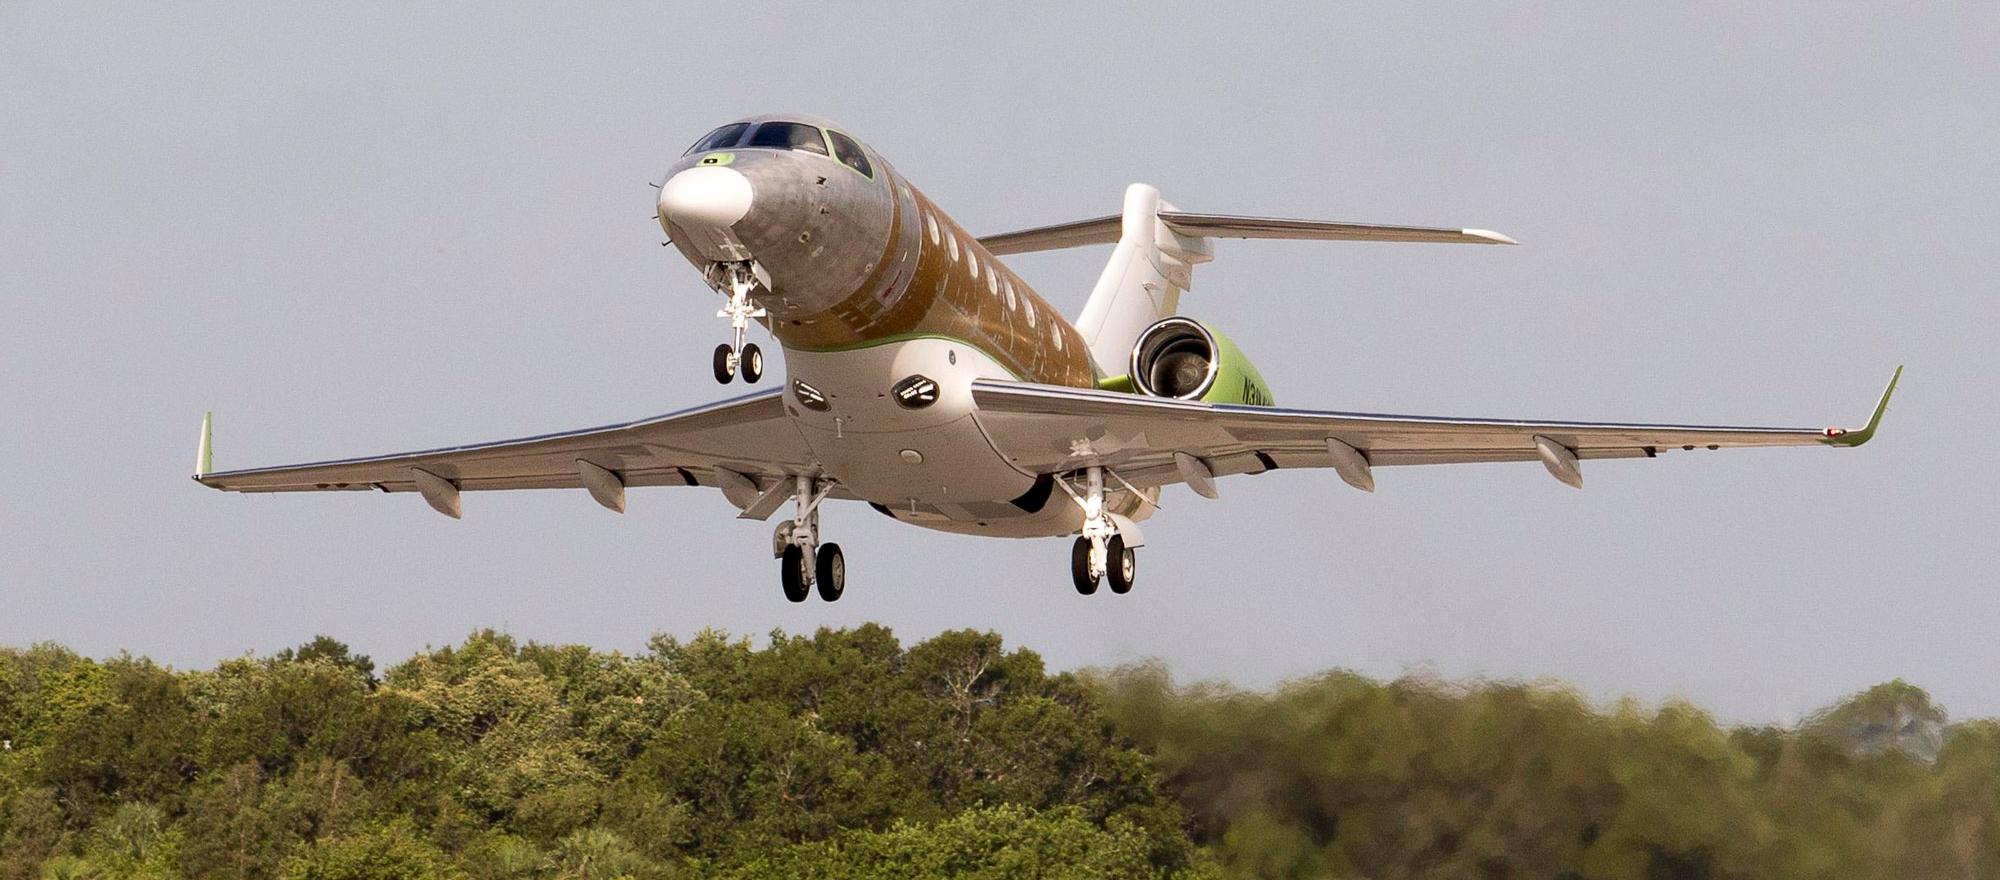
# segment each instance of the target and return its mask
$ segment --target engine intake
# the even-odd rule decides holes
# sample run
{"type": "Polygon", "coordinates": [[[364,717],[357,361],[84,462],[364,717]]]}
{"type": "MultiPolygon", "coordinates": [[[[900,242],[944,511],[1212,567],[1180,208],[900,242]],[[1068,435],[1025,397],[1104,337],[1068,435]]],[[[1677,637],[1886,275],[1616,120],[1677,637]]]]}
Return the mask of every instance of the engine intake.
{"type": "Polygon", "coordinates": [[[1141,333],[1135,343],[1127,371],[1133,388],[1148,396],[1187,400],[1269,406],[1273,399],[1260,374],[1228,338],[1193,319],[1178,316],[1161,319],[1141,333]]]}
{"type": "Polygon", "coordinates": [[[1217,346],[1213,335],[1198,322],[1183,317],[1170,317],[1156,323],[1143,332],[1135,345],[1129,370],[1134,384],[1145,395],[1191,400],[1201,398],[1214,384],[1218,369],[1217,346]]]}

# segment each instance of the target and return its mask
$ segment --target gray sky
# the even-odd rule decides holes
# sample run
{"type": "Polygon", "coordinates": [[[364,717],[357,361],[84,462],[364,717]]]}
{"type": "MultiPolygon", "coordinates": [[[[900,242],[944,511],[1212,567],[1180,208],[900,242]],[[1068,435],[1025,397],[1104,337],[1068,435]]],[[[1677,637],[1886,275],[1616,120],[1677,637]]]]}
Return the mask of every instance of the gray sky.
{"type": "MultiPolygon", "coordinates": [[[[1947,13],[1871,4],[1569,5],[1257,12],[1211,3],[952,19],[944,6],[735,5],[496,13],[487,5],[179,7],[0,3],[0,460],[0,644],[55,640],[96,655],[126,649],[185,666],[333,634],[386,661],[491,624],[527,637],[635,649],[651,631],[760,633],[881,620],[909,640],[949,627],[993,628],[1066,668],[1158,655],[1183,675],[1262,685],[1324,667],[1570,680],[1596,697],[1687,695],[1732,720],[1783,720],[1890,676],[1918,682],[1960,716],[2000,714],[1995,460],[2000,198],[2000,11],[1972,4],[1947,13]],[[1522,248],[1223,241],[1183,306],[1231,332],[1291,406],[1457,415],[1815,425],[1859,422],[1895,363],[1911,364],[1882,437],[1867,449],[1676,453],[1652,462],[1594,462],[1580,494],[1530,464],[1386,470],[1370,497],[1319,471],[1228,479],[1218,502],[1170,489],[1130,597],[1074,595],[1064,540],[986,541],[905,528],[855,504],[826,515],[853,573],[840,604],[783,602],[764,523],[745,523],[712,491],[636,490],[624,518],[604,513],[582,491],[468,495],[464,522],[440,518],[413,495],[230,496],[188,481],[200,412],[217,411],[217,465],[243,467],[492,439],[655,414],[719,397],[706,356],[725,331],[712,294],[659,236],[648,185],[693,139],[729,117],[791,109],[840,119],[973,230],[999,231],[1114,212],[1127,182],[1149,181],[1186,210],[1498,228],[1522,248]]],[[[1108,253],[1107,247],[1012,260],[1046,297],[1074,315],[1108,253]]]]}

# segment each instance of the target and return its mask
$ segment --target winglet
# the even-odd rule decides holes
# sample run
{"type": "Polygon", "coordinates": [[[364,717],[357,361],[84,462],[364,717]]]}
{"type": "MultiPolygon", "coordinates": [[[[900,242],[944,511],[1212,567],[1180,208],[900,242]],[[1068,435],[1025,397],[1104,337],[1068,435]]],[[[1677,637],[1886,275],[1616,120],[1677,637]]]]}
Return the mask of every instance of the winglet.
{"type": "Polygon", "coordinates": [[[200,439],[198,445],[196,467],[194,476],[198,478],[206,475],[212,471],[212,412],[205,412],[202,422],[200,439]]]}
{"type": "Polygon", "coordinates": [[[1881,421],[1904,368],[1900,364],[1894,372],[1865,428],[1853,431],[1835,427],[1826,428],[1826,444],[1839,446],[1858,447],[1872,439],[1881,421]]]}
{"type": "Polygon", "coordinates": [[[1519,245],[1518,241],[1509,236],[1492,230],[1478,229],[1465,229],[1460,231],[1465,235],[1472,238],[1481,239],[1489,243],[1509,245],[1519,245]]]}

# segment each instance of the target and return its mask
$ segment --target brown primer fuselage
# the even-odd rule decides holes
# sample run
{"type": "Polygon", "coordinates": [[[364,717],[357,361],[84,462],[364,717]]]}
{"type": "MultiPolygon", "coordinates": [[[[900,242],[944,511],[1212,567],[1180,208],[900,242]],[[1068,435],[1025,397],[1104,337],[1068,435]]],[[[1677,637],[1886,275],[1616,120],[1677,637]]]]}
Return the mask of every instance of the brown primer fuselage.
{"type": "MultiPolygon", "coordinates": [[[[1084,340],[1067,319],[872,149],[866,150],[874,174],[866,176],[829,156],[804,151],[738,147],[686,156],[668,172],[668,177],[686,168],[722,161],[752,180],[760,199],[773,199],[734,228],[761,269],[755,299],[770,312],[762,322],[787,349],[811,352],[843,351],[912,338],[955,339],[992,358],[1021,381],[1090,388],[1099,379],[1084,340]]],[[[714,263],[689,234],[682,234],[662,218],[674,243],[697,267],[714,263]]]]}

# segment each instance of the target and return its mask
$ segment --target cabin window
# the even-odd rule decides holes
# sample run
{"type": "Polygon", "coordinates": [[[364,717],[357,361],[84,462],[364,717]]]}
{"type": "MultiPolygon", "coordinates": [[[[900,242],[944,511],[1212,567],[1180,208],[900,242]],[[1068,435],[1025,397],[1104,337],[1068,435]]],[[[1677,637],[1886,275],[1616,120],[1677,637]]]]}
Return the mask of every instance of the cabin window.
{"type": "Polygon", "coordinates": [[[828,151],[821,130],[816,127],[790,122],[768,122],[759,126],[744,146],[801,150],[826,155],[828,151]]]}
{"type": "Polygon", "coordinates": [[[945,238],[947,249],[951,260],[955,265],[959,259],[959,248],[956,235],[947,235],[945,238]]]}
{"type": "Polygon", "coordinates": [[[1014,290],[1010,284],[1005,287],[1005,295],[1007,306],[1010,310],[1017,309],[1018,305],[1014,290]]]}
{"type": "Polygon", "coordinates": [[[1063,351],[1065,343],[1060,324],[1051,324],[1051,335],[1054,345],[1055,350],[1059,352],[1063,351]]]}
{"type": "Polygon", "coordinates": [[[1037,323],[1037,310],[1031,303],[1024,309],[1028,327],[1034,329],[1037,323]]]}
{"type": "Polygon", "coordinates": [[[997,296],[1000,292],[1000,283],[997,277],[998,273],[990,268],[987,274],[987,285],[990,293],[997,296]]]}
{"type": "Polygon", "coordinates": [[[924,217],[930,241],[934,246],[941,243],[939,228],[935,216],[926,211],[924,217]]]}
{"type": "Polygon", "coordinates": [[[705,152],[734,146],[749,127],[749,123],[733,123],[716,129],[690,147],[683,155],[690,155],[697,152],[705,152]]]}
{"type": "Polygon", "coordinates": [[[872,167],[859,144],[852,138],[839,132],[829,130],[827,134],[832,143],[835,157],[841,162],[868,177],[873,178],[872,167]]]}
{"type": "Polygon", "coordinates": [[[972,253],[969,246],[967,249],[967,259],[968,267],[971,279],[976,283],[980,276],[980,265],[977,256],[972,253]]]}

